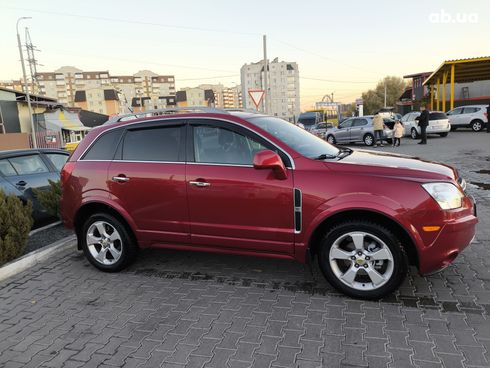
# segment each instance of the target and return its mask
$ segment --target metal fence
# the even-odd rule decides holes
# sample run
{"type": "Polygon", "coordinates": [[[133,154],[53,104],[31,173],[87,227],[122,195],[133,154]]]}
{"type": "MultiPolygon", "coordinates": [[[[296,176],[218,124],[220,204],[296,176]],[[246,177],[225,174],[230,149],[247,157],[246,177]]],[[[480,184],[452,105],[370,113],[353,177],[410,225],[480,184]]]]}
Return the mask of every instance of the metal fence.
{"type": "MultiPolygon", "coordinates": [[[[62,148],[62,144],[61,133],[58,131],[41,131],[35,133],[37,146],[39,148],[62,148]]],[[[33,148],[33,142],[32,135],[29,135],[29,139],[30,147],[33,148]]]]}

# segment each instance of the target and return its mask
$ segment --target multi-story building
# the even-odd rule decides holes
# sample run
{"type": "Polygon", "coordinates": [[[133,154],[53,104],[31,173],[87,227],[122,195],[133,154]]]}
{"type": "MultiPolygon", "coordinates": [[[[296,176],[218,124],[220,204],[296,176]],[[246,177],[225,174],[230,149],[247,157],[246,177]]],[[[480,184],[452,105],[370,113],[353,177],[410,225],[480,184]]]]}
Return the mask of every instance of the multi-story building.
{"type": "Polygon", "coordinates": [[[243,106],[242,95],[241,85],[236,85],[238,86],[224,88],[222,94],[222,107],[225,108],[242,108],[243,106]]]}
{"type": "MultiPolygon", "coordinates": [[[[269,106],[265,106],[266,99],[263,99],[259,109],[262,111],[267,111],[272,115],[277,116],[290,121],[295,121],[300,113],[299,76],[299,71],[297,63],[280,61],[276,57],[273,61],[268,63],[268,89],[267,93],[269,106]]],[[[255,105],[248,93],[249,90],[264,90],[264,64],[262,60],[258,62],[243,65],[241,69],[241,80],[243,104],[245,108],[255,109],[255,105]]]]}
{"type": "Polygon", "coordinates": [[[213,89],[204,89],[197,87],[195,88],[186,88],[182,89],[176,93],[176,99],[178,107],[203,106],[215,106],[215,97],[213,89]]]}
{"type": "MultiPolygon", "coordinates": [[[[175,77],[170,75],[159,75],[148,70],[143,70],[133,75],[124,75],[118,76],[110,75],[109,71],[83,71],[74,67],[66,66],[51,72],[42,72],[37,74],[37,78],[40,95],[56,98],[60,103],[72,107],[79,107],[83,105],[90,110],[98,113],[127,112],[131,109],[138,111],[170,106],[175,106],[176,101],[175,92],[175,77]],[[107,93],[112,96],[112,92],[103,91],[116,91],[117,100],[107,100],[107,93]],[[119,106],[111,107],[116,101],[119,106]],[[82,95],[76,92],[85,92],[82,95]],[[141,101],[145,102],[141,107],[141,101]],[[114,101],[109,103],[106,101],[114,101]]],[[[22,91],[22,82],[18,81],[6,81],[0,82],[0,86],[22,91]]]]}

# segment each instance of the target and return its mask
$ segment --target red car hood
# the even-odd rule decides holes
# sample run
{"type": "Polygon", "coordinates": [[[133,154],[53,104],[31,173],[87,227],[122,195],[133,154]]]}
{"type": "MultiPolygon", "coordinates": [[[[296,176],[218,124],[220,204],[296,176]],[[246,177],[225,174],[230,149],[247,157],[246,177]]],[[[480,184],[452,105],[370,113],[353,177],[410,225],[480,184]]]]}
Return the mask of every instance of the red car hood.
{"type": "Polygon", "coordinates": [[[373,173],[381,174],[405,176],[425,178],[431,178],[457,180],[457,171],[449,166],[442,164],[424,160],[411,156],[391,153],[368,151],[370,150],[353,150],[353,152],[336,163],[336,165],[344,166],[344,170],[351,170],[350,165],[357,165],[364,166],[363,171],[373,171],[373,173]]]}

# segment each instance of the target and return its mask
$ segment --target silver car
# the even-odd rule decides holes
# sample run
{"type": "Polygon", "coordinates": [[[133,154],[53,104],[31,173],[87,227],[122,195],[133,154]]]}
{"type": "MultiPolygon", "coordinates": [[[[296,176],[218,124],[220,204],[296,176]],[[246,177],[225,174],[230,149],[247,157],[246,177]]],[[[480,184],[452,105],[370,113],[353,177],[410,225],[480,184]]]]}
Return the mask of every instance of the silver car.
{"type": "Polygon", "coordinates": [[[449,111],[447,115],[453,131],[459,128],[468,127],[477,132],[483,130],[488,123],[487,108],[488,105],[469,105],[467,106],[459,107],[449,111]]]}
{"type": "Polygon", "coordinates": [[[320,122],[311,128],[310,131],[313,134],[323,139],[325,139],[327,131],[335,126],[334,125],[334,124],[330,122],[320,122]]]}
{"type": "MultiPolygon", "coordinates": [[[[429,113],[429,124],[426,130],[427,134],[437,134],[442,137],[446,137],[451,129],[451,125],[446,114],[440,111],[433,111],[429,113]]],[[[405,136],[409,136],[413,139],[419,139],[421,132],[421,130],[416,119],[420,116],[421,112],[411,112],[406,114],[402,117],[401,121],[404,126],[405,130],[405,136]]]]}
{"type": "MultiPolygon", "coordinates": [[[[374,132],[372,123],[373,119],[373,116],[364,116],[362,117],[357,117],[349,118],[343,121],[336,127],[327,130],[326,135],[326,139],[330,144],[357,143],[363,143],[368,146],[374,146],[374,132]]],[[[393,135],[393,131],[386,126],[383,133],[383,140],[391,143],[393,135]]],[[[385,123],[387,126],[390,122],[394,122],[390,119],[385,119],[385,123]]]]}

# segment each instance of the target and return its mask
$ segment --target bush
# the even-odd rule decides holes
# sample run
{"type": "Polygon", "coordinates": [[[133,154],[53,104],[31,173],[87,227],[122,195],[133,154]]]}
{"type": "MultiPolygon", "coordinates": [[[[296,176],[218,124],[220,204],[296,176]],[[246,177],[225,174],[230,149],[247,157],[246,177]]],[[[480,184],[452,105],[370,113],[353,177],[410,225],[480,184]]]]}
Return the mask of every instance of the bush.
{"type": "Polygon", "coordinates": [[[0,265],[1,265],[22,255],[24,252],[30,230],[33,224],[32,213],[32,202],[25,204],[15,195],[7,195],[0,189],[0,265]]]}
{"type": "Polygon", "coordinates": [[[51,215],[58,217],[60,217],[60,207],[61,189],[61,185],[60,181],[53,182],[55,181],[48,180],[50,186],[49,190],[34,189],[34,193],[39,202],[47,211],[51,215]]]}

